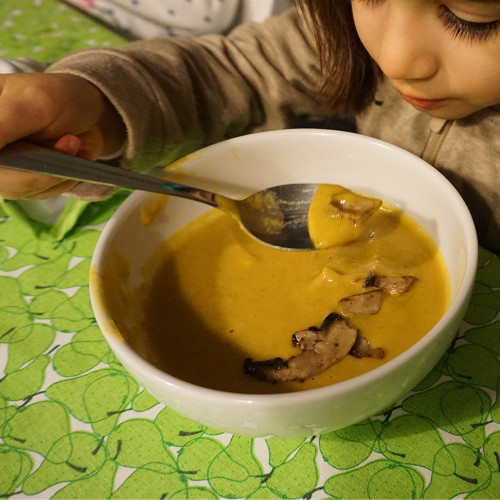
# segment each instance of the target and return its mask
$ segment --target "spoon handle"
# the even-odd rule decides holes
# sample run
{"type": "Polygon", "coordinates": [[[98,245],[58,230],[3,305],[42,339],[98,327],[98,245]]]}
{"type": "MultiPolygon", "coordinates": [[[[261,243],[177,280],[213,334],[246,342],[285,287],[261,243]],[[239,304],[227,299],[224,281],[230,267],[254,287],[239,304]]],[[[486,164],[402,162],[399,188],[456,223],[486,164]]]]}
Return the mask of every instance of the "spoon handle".
{"type": "Polygon", "coordinates": [[[18,142],[7,146],[0,150],[0,166],[79,181],[84,181],[136,190],[140,190],[171,195],[201,202],[213,206],[217,206],[215,193],[185,185],[167,181],[157,177],[138,173],[117,167],[69,155],[46,148],[39,147],[31,144],[18,142]]]}

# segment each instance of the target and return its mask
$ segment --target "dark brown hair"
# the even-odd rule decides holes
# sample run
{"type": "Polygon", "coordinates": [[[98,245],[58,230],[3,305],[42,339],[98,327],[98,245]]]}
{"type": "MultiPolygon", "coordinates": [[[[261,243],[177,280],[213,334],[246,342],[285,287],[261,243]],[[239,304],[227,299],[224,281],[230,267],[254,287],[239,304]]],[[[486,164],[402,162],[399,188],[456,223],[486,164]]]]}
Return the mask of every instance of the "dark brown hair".
{"type": "Polygon", "coordinates": [[[307,18],[316,37],[321,67],[324,78],[322,88],[324,99],[335,113],[350,114],[362,111],[373,99],[379,75],[379,71],[358,37],[353,18],[350,0],[295,0],[295,5],[307,18]]]}

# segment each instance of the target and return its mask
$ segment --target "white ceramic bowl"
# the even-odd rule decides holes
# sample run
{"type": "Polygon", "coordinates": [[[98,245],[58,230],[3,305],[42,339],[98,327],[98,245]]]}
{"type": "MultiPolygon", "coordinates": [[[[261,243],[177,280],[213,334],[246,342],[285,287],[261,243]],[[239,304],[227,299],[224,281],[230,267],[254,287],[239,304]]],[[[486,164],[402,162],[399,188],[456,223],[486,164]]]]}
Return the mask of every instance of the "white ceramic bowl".
{"type": "Polygon", "coordinates": [[[417,219],[438,243],[450,273],[452,294],[452,304],[436,326],[422,339],[398,357],[363,375],[327,387],[294,393],[253,395],[230,393],[199,387],[176,378],[155,368],[119,339],[114,322],[105,306],[107,290],[117,279],[106,270],[106,260],[121,255],[130,263],[130,276],[120,286],[124,292],[141,281],[140,267],[164,238],[207,209],[203,204],[172,197],[150,225],[142,225],[139,210],[151,194],[135,192],[120,207],[106,226],[95,250],[91,274],[90,293],[96,319],[112,350],[130,373],[161,402],[191,419],[219,430],[241,435],[290,437],[311,435],[348,426],[382,411],[414,387],[434,366],[450,344],[465,313],[474,282],[477,259],[477,238],[470,214],[462,199],[450,183],[436,170],[420,159],[401,149],[380,141],[355,134],[330,130],[298,129],[259,133],[232,139],[209,147],[188,157],[177,170],[182,170],[184,182],[234,197],[238,197],[274,185],[290,183],[335,183],[379,197],[395,204],[417,219]]]}

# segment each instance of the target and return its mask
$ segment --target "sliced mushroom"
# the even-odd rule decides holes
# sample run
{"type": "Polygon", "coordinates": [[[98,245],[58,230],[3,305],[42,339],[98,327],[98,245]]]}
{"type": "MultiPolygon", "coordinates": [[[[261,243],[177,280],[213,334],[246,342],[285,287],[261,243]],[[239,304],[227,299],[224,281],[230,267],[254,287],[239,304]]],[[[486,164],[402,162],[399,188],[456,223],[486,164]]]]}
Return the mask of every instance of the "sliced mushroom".
{"type": "Polygon", "coordinates": [[[383,290],[379,288],[344,298],[339,301],[340,306],[344,311],[356,314],[371,315],[378,313],[382,302],[383,290]]]}
{"type": "Polygon", "coordinates": [[[374,281],[374,286],[380,288],[389,293],[393,295],[401,295],[406,293],[412,286],[416,281],[418,279],[412,276],[386,277],[382,277],[376,277],[374,281]]]}
{"type": "Polygon", "coordinates": [[[359,195],[348,190],[345,190],[333,196],[330,201],[331,206],[337,210],[339,215],[350,219],[355,223],[362,222],[370,217],[380,208],[382,201],[378,199],[359,195]]]}
{"type": "Polygon", "coordinates": [[[350,352],[350,354],[358,358],[369,357],[380,359],[385,358],[385,351],[381,348],[377,348],[373,349],[369,341],[365,337],[358,335],[355,343],[350,352]]]}
{"type": "Polygon", "coordinates": [[[244,372],[259,379],[275,382],[281,382],[297,380],[302,381],[320,373],[349,354],[356,341],[358,334],[358,330],[347,323],[339,314],[331,313],[323,322],[319,331],[315,328],[298,332],[292,336],[292,343],[302,349],[301,353],[286,360],[277,358],[261,361],[255,361],[249,358],[244,361],[244,372]]]}
{"type": "Polygon", "coordinates": [[[318,340],[318,333],[321,329],[314,327],[309,327],[309,329],[304,330],[296,332],[292,335],[292,345],[295,347],[300,347],[304,350],[309,350],[313,349],[318,340]]]}
{"type": "Polygon", "coordinates": [[[363,283],[363,287],[366,288],[372,287],[376,285],[375,284],[377,277],[375,274],[370,273],[365,279],[363,283]]]}

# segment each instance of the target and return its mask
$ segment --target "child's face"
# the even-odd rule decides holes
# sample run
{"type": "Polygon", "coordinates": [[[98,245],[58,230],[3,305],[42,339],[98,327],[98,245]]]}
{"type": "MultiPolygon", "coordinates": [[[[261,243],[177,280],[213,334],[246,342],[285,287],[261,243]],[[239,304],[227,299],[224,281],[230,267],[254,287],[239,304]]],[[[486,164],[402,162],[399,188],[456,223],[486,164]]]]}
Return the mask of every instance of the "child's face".
{"type": "Polygon", "coordinates": [[[463,117],[483,108],[500,103],[500,0],[352,0],[353,15],[358,33],[363,44],[384,73],[404,98],[418,109],[438,118],[453,119],[463,117]]]}

